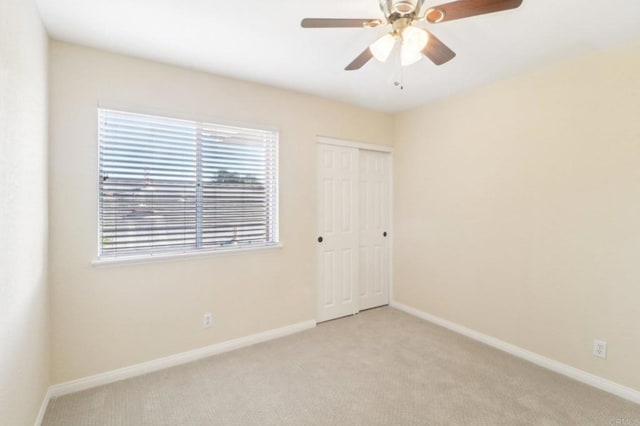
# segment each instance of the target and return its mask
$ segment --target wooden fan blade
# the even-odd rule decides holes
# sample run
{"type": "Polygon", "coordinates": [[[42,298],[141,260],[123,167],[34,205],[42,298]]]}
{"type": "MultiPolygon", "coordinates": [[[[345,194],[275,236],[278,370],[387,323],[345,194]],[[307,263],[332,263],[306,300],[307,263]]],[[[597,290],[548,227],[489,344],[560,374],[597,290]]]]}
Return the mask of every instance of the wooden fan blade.
{"type": "Polygon", "coordinates": [[[522,4],[523,0],[460,0],[453,2],[444,4],[430,8],[425,15],[428,22],[433,23],[443,22],[496,12],[517,8],[522,4]]]}
{"type": "Polygon", "coordinates": [[[349,71],[353,70],[357,70],[361,68],[373,57],[373,55],[368,47],[363,52],[350,63],[345,69],[349,71]]]}
{"type": "Polygon", "coordinates": [[[301,21],[302,28],[359,28],[372,26],[377,26],[381,24],[380,19],[343,19],[321,18],[306,18],[301,21]]]}
{"type": "Polygon", "coordinates": [[[435,65],[441,65],[449,61],[455,57],[456,53],[454,52],[441,41],[431,33],[427,31],[429,34],[429,39],[427,44],[422,51],[423,54],[432,61],[435,65]]]}

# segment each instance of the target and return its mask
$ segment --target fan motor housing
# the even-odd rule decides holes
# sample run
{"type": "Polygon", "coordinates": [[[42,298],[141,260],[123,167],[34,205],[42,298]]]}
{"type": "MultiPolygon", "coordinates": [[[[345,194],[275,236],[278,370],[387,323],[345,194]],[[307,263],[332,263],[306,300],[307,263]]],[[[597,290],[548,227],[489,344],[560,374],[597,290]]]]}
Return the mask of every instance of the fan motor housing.
{"type": "Polygon", "coordinates": [[[424,0],[380,0],[380,6],[383,12],[387,18],[395,14],[402,16],[405,16],[417,13],[421,7],[424,0]]]}
{"type": "Polygon", "coordinates": [[[402,14],[406,14],[411,12],[415,9],[415,5],[409,0],[402,0],[394,2],[393,6],[395,11],[402,14]]]}

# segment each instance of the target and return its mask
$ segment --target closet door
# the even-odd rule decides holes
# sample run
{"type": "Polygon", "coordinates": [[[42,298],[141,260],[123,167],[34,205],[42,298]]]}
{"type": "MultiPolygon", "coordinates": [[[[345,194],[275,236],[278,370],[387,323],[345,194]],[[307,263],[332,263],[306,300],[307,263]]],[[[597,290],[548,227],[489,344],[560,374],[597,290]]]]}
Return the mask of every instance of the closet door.
{"type": "Polygon", "coordinates": [[[359,250],[359,309],[362,310],[389,304],[390,262],[390,238],[389,234],[390,212],[390,154],[380,152],[361,150],[359,154],[359,250]]]}
{"type": "Polygon", "coordinates": [[[358,251],[359,229],[358,203],[359,157],[358,149],[326,144],[318,144],[318,228],[317,243],[319,284],[318,303],[318,322],[358,313],[358,251]]]}

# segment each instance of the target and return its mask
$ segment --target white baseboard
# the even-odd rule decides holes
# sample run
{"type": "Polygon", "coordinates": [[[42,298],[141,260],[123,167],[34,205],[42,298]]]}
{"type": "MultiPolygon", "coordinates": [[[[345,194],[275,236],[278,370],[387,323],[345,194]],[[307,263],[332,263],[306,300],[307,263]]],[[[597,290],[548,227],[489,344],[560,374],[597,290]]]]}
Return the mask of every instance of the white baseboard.
{"type": "Polygon", "coordinates": [[[619,384],[609,380],[546,357],[474,330],[436,316],[392,300],[390,306],[397,309],[465,336],[545,368],[591,386],[633,402],[640,404],[640,391],[619,384]]]}
{"type": "MultiPolygon", "coordinates": [[[[187,363],[214,355],[282,337],[316,327],[316,320],[310,320],[248,336],[226,341],[209,346],[142,363],[71,381],[50,386],[45,401],[41,410],[43,416],[48,399],[92,388],[141,375],[187,363]]],[[[41,415],[37,418],[41,421],[41,415]]]]}

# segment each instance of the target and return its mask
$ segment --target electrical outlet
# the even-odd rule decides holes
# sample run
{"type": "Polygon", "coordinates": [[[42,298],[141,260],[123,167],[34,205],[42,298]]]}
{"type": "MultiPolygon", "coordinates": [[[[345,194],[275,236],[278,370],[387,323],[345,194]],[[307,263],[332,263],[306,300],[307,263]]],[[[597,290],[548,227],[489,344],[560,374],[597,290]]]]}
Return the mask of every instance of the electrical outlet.
{"type": "Polygon", "coordinates": [[[594,339],[593,344],[593,355],[600,358],[605,359],[606,359],[607,349],[607,342],[605,341],[594,339]]]}
{"type": "Polygon", "coordinates": [[[205,313],[203,316],[202,320],[202,324],[203,328],[207,328],[211,327],[212,323],[212,314],[210,313],[205,313]]]}

